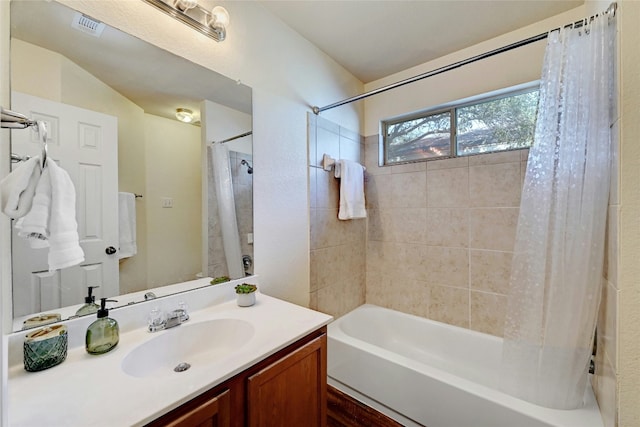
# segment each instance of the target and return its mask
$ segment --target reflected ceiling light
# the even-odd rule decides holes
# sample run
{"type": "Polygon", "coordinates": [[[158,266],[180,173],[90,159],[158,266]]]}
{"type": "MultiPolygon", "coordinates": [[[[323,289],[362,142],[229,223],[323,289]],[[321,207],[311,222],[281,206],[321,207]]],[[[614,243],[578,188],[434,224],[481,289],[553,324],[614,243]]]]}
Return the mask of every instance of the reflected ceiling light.
{"type": "Polygon", "coordinates": [[[184,108],[180,108],[176,109],[176,118],[180,121],[187,123],[192,123],[194,120],[194,115],[192,110],[184,108]]]}
{"type": "Polygon", "coordinates": [[[229,15],[226,9],[220,6],[216,6],[209,12],[199,5],[197,0],[143,0],[178,20],[203,34],[208,36],[219,42],[224,41],[226,37],[226,28],[229,22],[229,15]]]}

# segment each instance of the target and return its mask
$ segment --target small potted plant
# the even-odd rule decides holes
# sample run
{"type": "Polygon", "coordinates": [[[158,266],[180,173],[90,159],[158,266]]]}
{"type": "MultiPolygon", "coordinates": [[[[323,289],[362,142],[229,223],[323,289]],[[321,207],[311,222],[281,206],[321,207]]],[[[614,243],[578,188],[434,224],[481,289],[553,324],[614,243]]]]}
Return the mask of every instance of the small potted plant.
{"type": "Polygon", "coordinates": [[[237,305],[241,307],[246,307],[254,305],[256,300],[255,293],[257,286],[252,284],[243,283],[235,286],[235,291],[237,295],[237,305]]]}

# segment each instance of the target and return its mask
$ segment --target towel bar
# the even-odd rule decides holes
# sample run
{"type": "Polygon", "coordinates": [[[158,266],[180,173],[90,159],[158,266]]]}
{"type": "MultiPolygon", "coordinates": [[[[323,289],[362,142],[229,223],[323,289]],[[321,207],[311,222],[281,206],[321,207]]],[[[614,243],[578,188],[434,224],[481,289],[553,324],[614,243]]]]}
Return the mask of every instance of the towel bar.
{"type": "MultiPolygon", "coordinates": [[[[322,164],[323,170],[327,171],[331,171],[332,167],[335,165],[336,161],[337,160],[333,158],[329,155],[325,153],[323,156],[322,164]]],[[[363,170],[366,170],[366,167],[363,166],[363,170]]]]}

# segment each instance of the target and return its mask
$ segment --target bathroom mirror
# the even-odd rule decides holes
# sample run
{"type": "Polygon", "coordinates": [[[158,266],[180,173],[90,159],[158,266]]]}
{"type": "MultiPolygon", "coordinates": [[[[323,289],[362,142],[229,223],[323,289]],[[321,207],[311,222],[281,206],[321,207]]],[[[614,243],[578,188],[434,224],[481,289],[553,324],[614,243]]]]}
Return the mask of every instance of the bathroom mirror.
{"type": "MultiPolygon", "coordinates": [[[[249,87],[90,18],[54,1],[15,1],[11,3],[11,69],[12,109],[48,123],[48,158],[69,172],[76,188],[77,222],[85,259],[80,265],[48,272],[47,249],[34,249],[14,231],[12,245],[14,331],[22,328],[22,320],[43,313],[60,313],[63,319],[74,315],[92,285],[96,300],[104,296],[121,301],[115,306],[143,301],[149,288],[162,297],[160,287],[181,292],[185,287],[171,285],[201,278],[228,276],[235,279],[252,273],[253,255],[251,92],[249,87]],[[177,108],[193,112],[192,123],[182,123],[176,119],[177,108]],[[232,177],[227,187],[221,177],[232,177]]],[[[12,153],[19,157],[40,155],[42,149],[35,129],[11,130],[12,153]]],[[[12,162],[13,169],[25,160],[12,162]]]]}

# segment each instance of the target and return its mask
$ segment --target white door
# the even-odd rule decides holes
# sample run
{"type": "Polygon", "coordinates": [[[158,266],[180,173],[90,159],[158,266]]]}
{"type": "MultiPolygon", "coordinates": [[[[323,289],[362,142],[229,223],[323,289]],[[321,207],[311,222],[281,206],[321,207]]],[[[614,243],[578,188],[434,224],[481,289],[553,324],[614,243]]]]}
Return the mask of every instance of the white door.
{"type": "MultiPolygon", "coordinates": [[[[12,109],[25,114],[32,119],[45,121],[48,129],[48,161],[55,161],[69,173],[76,190],[76,211],[80,243],[85,255],[85,261],[80,265],[52,272],[48,271],[47,257],[48,249],[32,249],[14,230],[12,243],[14,317],[82,303],[88,286],[101,286],[93,292],[96,298],[119,295],[118,253],[107,254],[107,248],[119,248],[118,225],[117,119],[104,114],[12,91],[12,109]]],[[[11,141],[13,154],[33,156],[41,154],[41,143],[36,131],[32,128],[24,130],[12,130],[11,141]]]]}

